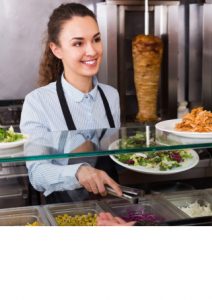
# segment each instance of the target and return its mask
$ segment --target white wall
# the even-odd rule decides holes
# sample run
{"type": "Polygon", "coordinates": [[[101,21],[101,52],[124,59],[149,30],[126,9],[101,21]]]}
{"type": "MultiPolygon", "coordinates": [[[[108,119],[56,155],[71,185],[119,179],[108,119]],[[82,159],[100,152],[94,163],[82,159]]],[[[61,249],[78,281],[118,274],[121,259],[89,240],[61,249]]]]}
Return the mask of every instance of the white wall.
{"type": "MultiPolygon", "coordinates": [[[[54,8],[62,3],[69,2],[64,0],[1,0],[0,19],[0,100],[13,99],[23,99],[27,93],[35,88],[38,74],[38,69],[41,53],[41,46],[49,16],[54,8]]],[[[102,1],[100,0],[83,0],[81,1],[74,1],[89,5],[90,9],[95,8],[95,4],[102,1]]]]}

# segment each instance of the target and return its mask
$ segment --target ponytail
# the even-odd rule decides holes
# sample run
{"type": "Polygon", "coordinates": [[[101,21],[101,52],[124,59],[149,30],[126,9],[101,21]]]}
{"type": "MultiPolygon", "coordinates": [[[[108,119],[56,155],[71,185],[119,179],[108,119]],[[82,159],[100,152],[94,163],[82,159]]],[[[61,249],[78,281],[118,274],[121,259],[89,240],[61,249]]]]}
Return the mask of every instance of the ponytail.
{"type": "Polygon", "coordinates": [[[40,86],[44,86],[52,82],[56,81],[58,77],[62,74],[63,70],[63,66],[62,61],[55,56],[52,52],[49,46],[49,42],[46,42],[46,44],[42,59],[40,65],[39,70],[39,74],[38,85],[40,86]]]}

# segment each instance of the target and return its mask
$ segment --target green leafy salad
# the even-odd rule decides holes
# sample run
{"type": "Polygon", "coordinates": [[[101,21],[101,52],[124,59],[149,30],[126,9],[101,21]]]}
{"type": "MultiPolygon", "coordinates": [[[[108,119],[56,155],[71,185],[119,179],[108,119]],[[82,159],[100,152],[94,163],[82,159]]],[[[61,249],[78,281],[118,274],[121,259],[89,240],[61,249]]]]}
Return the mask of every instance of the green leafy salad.
{"type": "Polygon", "coordinates": [[[14,132],[14,130],[12,126],[7,130],[6,130],[2,128],[0,128],[0,143],[6,143],[15,142],[23,139],[26,137],[23,134],[14,132]]]}
{"type": "Polygon", "coordinates": [[[176,150],[172,151],[165,151],[147,152],[130,154],[119,154],[114,156],[122,163],[134,166],[140,166],[150,168],[155,168],[161,170],[159,171],[164,171],[168,170],[182,166],[182,164],[185,160],[189,159],[193,158],[192,157],[191,153],[187,150],[176,150]]]}
{"type": "Polygon", "coordinates": [[[119,143],[120,148],[128,149],[131,148],[141,147],[145,145],[146,141],[145,133],[141,132],[138,132],[134,135],[126,138],[122,138],[119,143]]]}

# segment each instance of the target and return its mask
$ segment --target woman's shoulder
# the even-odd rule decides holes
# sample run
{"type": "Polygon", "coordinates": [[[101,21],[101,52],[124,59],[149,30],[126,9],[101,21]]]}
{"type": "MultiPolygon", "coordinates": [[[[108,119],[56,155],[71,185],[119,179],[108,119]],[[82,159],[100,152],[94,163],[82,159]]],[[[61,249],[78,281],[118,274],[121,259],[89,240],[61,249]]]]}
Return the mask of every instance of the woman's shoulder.
{"type": "Polygon", "coordinates": [[[113,86],[101,83],[98,83],[98,86],[107,94],[118,95],[118,90],[115,88],[113,86]]]}
{"type": "Polygon", "coordinates": [[[25,100],[34,99],[39,100],[37,99],[42,99],[48,97],[50,95],[51,97],[54,93],[56,96],[56,84],[57,83],[53,82],[45,86],[40,87],[35,89],[26,95],[25,100]]]}

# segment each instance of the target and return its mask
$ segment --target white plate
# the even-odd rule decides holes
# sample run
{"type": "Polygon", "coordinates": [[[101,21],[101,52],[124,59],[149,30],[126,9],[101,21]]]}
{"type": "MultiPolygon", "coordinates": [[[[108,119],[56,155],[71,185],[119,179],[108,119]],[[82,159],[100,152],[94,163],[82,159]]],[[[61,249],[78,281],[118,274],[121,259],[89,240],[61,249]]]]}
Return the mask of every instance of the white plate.
{"type": "MultiPolygon", "coordinates": [[[[197,165],[199,161],[199,157],[196,151],[195,151],[191,149],[185,149],[192,155],[192,159],[188,159],[183,162],[182,162],[180,167],[174,168],[170,170],[164,171],[159,170],[159,168],[152,168],[140,166],[134,166],[123,163],[118,160],[114,155],[110,155],[111,159],[118,164],[130,170],[142,173],[154,174],[159,175],[164,175],[173,174],[185,171],[190,169],[197,165]]],[[[117,140],[110,145],[109,148],[111,150],[119,149],[119,141],[121,140],[117,140]]]]}
{"type": "Polygon", "coordinates": [[[179,136],[191,138],[201,138],[199,139],[206,138],[212,138],[212,132],[196,132],[180,131],[176,130],[175,127],[176,123],[178,123],[182,121],[182,119],[174,119],[170,120],[162,121],[155,125],[156,129],[160,130],[161,131],[168,132],[179,136]]]}
{"type": "Polygon", "coordinates": [[[0,149],[0,158],[7,157],[17,157],[24,156],[23,145],[13,148],[7,149],[0,149]]]}
{"type": "Polygon", "coordinates": [[[24,138],[20,140],[13,142],[1,143],[0,141],[0,150],[3,149],[9,149],[18,147],[24,144],[28,138],[28,136],[26,135],[24,135],[24,138]]]}
{"type": "MultiPolygon", "coordinates": [[[[173,134],[165,133],[166,132],[162,133],[168,135],[163,138],[163,136],[157,136],[156,134],[156,143],[160,145],[168,146],[175,145],[182,145],[197,144],[201,144],[206,143],[211,144],[212,140],[211,139],[201,138],[194,138],[196,139],[186,137],[178,136],[173,134]]],[[[192,145],[191,147],[193,147],[192,145]]]]}

